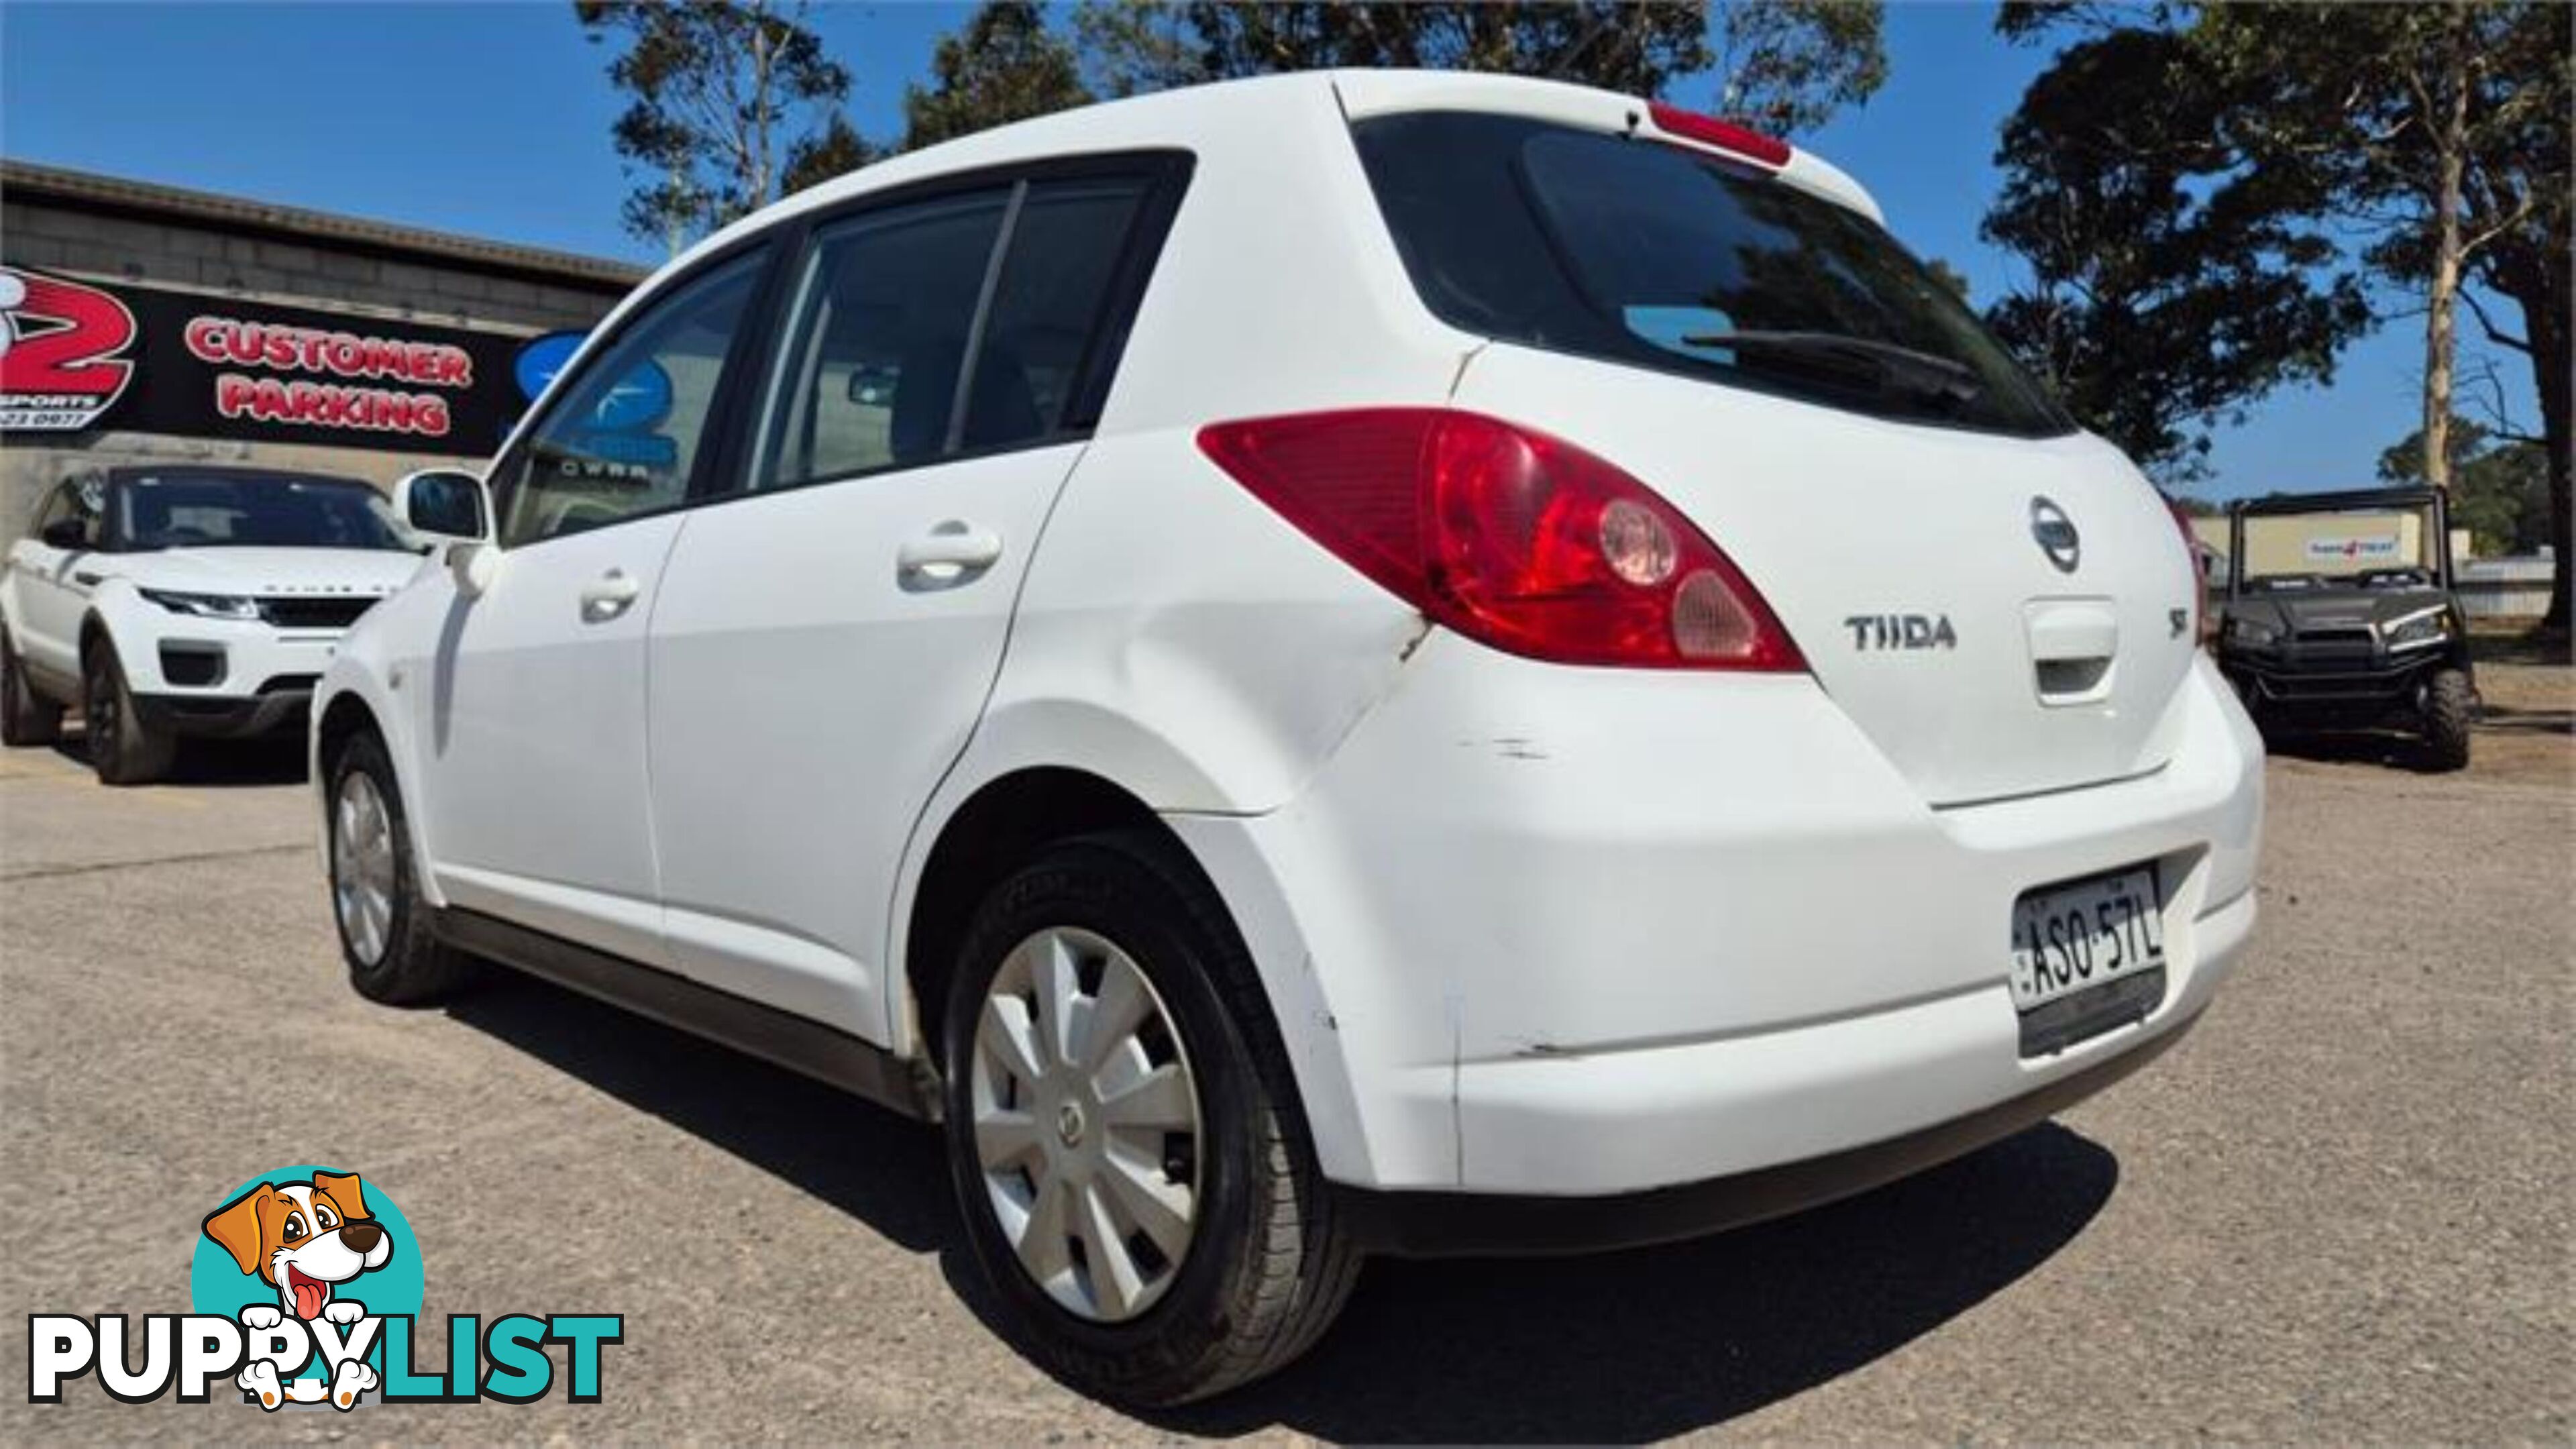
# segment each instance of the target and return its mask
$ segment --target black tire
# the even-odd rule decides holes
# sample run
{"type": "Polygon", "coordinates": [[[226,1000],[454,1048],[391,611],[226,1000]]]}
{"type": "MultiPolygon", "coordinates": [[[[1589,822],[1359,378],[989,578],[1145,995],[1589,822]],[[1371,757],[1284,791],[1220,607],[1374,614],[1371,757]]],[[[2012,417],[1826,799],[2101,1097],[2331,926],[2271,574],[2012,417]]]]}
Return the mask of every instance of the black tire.
{"type": "Polygon", "coordinates": [[[89,758],[101,783],[122,786],[153,782],[167,774],[175,757],[177,741],[171,734],[151,727],[140,717],[113,644],[98,637],[84,651],[83,721],[89,758]]]}
{"type": "Polygon", "coordinates": [[[62,706],[41,696],[30,686],[9,636],[5,621],[0,621],[0,743],[12,747],[49,746],[58,740],[63,712],[62,706]]]}
{"type": "Polygon", "coordinates": [[[987,895],[969,927],[944,1009],[946,1129],[953,1178],[974,1259],[1010,1334],[1040,1367],[1087,1394],[1128,1407],[1163,1407],[1200,1399],[1274,1372],[1305,1351],[1336,1317],[1355,1283],[1362,1257],[1339,1228],[1259,979],[1221,901],[1176,847],[1146,832],[1123,832],[1079,838],[1053,848],[987,895]],[[968,1063],[987,990],[1013,947],[1041,929],[1070,927],[1105,938],[1131,957],[1162,1000],[1199,1084],[1198,1194],[1193,1236],[1163,1295],[1132,1320],[1110,1323],[1086,1319],[1062,1307],[1024,1270],[994,1215],[974,1140],[968,1063]]]}
{"type": "Polygon", "coordinates": [[[2470,763],[2472,729],[2476,707],[2475,694],[2468,673],[2452,667],[2437,671],[2426,688],[2421,725],[2427,766],[2433,770],[2452,771],[2464,768],[2470,763]]]}
{"type": "Polygon", "coordinates": [[[419,895],[405,807],[381,740],[370,731],[355,736],[327,765],[330,784],[325,797],[325,826],[333,915],[352,986],[363,997],[383,1004],[407,1006],[434,1004],[453,995],[480,975],[480,962],[435,937],[430,911],[419,895]],[[335,818],[352,776],[363,775],[377,793],[386,812],[392,864],[389,919],[383,929],[383,944],[372,960],[360,949],[340,897],[343,843],[335,818]]]}

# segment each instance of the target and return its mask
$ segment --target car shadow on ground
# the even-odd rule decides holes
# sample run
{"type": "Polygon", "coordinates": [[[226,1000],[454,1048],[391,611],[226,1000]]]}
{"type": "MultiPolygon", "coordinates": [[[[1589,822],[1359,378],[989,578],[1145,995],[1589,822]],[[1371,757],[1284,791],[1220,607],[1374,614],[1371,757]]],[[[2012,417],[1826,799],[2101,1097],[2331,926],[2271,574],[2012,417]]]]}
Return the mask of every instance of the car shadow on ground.
{"type": "MultiPolygon", "coordinates": [[[[1279,1426],[1332,1441],[1609,1442],[1668,1436],[1725,1422],[1870,1363],[1970,1309],[2040,1266],[2080,1233],[2109,1200],[2120,1174],[2116,1156],[2090,1139],[2049,1123],[1932,1171],[1824,1209],[1694,1242],[1582,1258],[1371,1263],[1344,1318],[1311,1354],[1276,1378],[1208,1403],[1149,1417],[1163,1431],[1231,1436],[1279,1426]]],[[[912,1252],[937,1252],[949,1282],[989,1329],[998,1321],[969,1264],[935,1131],[803,1078],[536,980],[501,971],[490,984],[448,1006],[449,1014],[812,1193],[912,1252]]]]}
{"type": "Polygon", "coordinates": [[[2344,732],[2303,732],[2276,731],[2263,736],[2267,754],[2319,763],[2370,764],[2420,774],[2443,773],[2429,758],[2423,745],[2411,736],[2393,732],[2360,730],[2344,732]]]}
{"type": "MultiPolygon", "coordinates": [[[[196,787],[267,786],[305,783],[309,772],[304,736],[299,730],[251,740],[181,739],[169,773],[156,783],[196,787]]],[[[86,739],[76,727],[68,727],[52,747],[58,756],[85,771],[92,768],[86,739]]]]}
{"type": "Polygon", "coordinates": [[[489,978],[446,1006],[451,1018],[484,1032],[812,1193],[912,1252],[963,1250],[937,1131],[811,1079],[517,972],[493,968],[489,978]]]}
{"type": "Polygon", "coordinates": [[[2576,735],[2576,710],[2524,709],[2488,705],[2481,710],[2477,723],[2477,729],[2509,734],[2539,734],[2576,735]]]}
{"type": "Polygon", "coordinates": [[[1277,1424],[1333,1442],[1631,1442],[1672,1436],[1723,1423],[1862,1367],[1965,1312],[2039,1266],[2074,1238],[2106,1204],[2118,1180],[2118,1159],[2106,1148],[2052,1122],[1913,1178],[1804,1214],[1696,1241],[1585,1258],[1371,1263],[1344,1318],[1307,1358],[1270,1382],[1159,1419],[1164,1428],[1231,1435],[1277,1424]]]}

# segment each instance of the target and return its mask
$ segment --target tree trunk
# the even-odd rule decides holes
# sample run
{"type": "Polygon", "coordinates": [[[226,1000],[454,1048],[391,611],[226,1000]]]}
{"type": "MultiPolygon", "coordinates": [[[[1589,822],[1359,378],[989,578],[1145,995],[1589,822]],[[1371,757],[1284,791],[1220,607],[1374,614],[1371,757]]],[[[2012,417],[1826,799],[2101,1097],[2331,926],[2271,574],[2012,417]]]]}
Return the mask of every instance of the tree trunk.
{"type": "Polygon", "coordinates": [[[2554,224],[2506,238],[2484,257],[2483,274],[2496,291],[2512,299],[2520,309],[2538,398],[2554,561],[2551,600],[2542,628],[2564,636],[2570,625],[2571,570],[2576,570],[2576,528],[2571,513],[2571,473],[2576,473],[2576,350],[2576,257],[2560,242],[2564,230],[2554,224]]]}
{"type": "Polygon", "coordinates": [[[2447,493],[2451,484],[2450,427],[2452,411],[2455,317],[2462,258],[2462,190],[2466,158],[2469,87],[2465,16],[2453,7],[2436,101],[2442,112],[2436,120],[2435,248],[2428,301],[2427,348],[2423,402],[2424,475],[2431,486],[2447,493]]]}
{"type": "Polygon", "coordinates": [[[2540,295],[2516,298],[2522,304],[2540,403],[2554,558],[2551,600],[2542,628],[2564,636],[2571,625],[2571,569],[2576,569],[2576,527],[2571,524],[2571,462],[2576,459],[2576,437],[2571,437],[2571,393],[2576,393],[2576,361],[2572,361],[2569,315],[2571,263],[2563,248],[2554,252],[2531,269],[2540,285],[2540,295]]]}

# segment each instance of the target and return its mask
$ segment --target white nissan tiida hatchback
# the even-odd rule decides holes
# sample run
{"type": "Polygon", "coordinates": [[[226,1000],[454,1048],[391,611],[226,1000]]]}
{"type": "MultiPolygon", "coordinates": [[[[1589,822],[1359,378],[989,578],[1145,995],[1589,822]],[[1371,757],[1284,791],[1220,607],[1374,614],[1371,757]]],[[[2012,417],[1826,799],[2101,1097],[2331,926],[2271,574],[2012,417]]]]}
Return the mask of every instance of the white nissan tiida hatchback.
{"type": "Polygon", "coordinates": [[[435,998],[489,957],[943,1122],[967,1236],[1009,1327],[1052,1372],[1112,1400],[1170,1404],[1275,1370],[1325,1330],[1366,1255],[1570,1251],[1696,1234],[1860,1190],[2025,1127],[2134,1069],[2191,1025],[2248,941],[2261,802],[2259,741],[2197,642],[2197,570],[2165,503],[2114,448],[2077,430],[1883,226],[1868,195],[1818,158],[1700,116],[1560,83],[1347,71],[1226,84],[1064,113],[914,153],[802,194],[711,237],[619,306],[504,447],[487,480],[421,479],[401,503],[414,530],[449,537],[444,562],[366,616],[320,683],[315,747],[339,932],[357,989],[386,1002],[435,998]]]}

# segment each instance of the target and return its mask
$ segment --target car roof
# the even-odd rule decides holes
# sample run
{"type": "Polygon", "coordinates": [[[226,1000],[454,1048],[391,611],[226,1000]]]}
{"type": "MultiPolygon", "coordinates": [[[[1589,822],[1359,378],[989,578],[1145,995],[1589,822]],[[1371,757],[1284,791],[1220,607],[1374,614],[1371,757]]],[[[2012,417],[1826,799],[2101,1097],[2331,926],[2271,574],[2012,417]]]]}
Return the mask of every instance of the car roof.
{"type": "MultiPolygon", "coordinates": [[[[1528,115],[1606,131],[1643,128],[1663,140],[1707,150],[1688,138],[1655,129],[1647,116],[1649,102],[1620,93],[1558,81],[1476,72],[1425,70],[1338,69],[1294,72],[1209,83],[1092,104],[992,128],[870,164],[782,199],[721,229],[680,254],[635,289],[635,296],[655,290],[664,278],[793,217],[874,193],[967,171],[1098,151],[1187,144],[1195,122],[1223,116],[1229,123],[1239,120],[1244,106],[1291,108],[1331,105],[1351,120],[1409,110],[1475,110],[1528,115]]],[[[1845,172],[1806,150],[1790,147],[1787,163],[1772,169],[1780,180],[1885,223],[1876,200],[1845,172]]]]}

